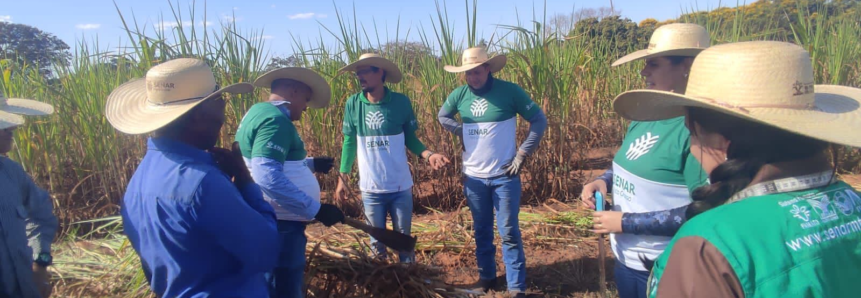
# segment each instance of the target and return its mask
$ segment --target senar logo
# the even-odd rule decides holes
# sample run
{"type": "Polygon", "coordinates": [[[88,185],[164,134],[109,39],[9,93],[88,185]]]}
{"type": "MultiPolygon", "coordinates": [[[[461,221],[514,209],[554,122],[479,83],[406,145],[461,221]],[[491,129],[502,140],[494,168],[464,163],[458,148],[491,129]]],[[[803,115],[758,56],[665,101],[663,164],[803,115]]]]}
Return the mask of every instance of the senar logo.
{"type": "Polygon", "coordinates": [[[626,153],[627,160],[635,160],[644,155],[648,153],[653,146],[658,142],[659,136],[652,136],[651,132],[647,132],[647,134],[640,137],[630,144],[629,148],[626,153]]]}
{"type": "Polygon", "coordinates": [[[474,118],[475,117],[480,117],[484,115],[487,110],[489,105],[486,99],[482,98],[479,99],[474,101],[473,102],[470,107],[470,110],[474,118]]]}
{"type": "Polygon", "coordinates": [[[366,114],[365,121],[366,124],[369,129],[379,129],[383,126],[382,125],[385,120],[383,114],[379,111],[371,111],[366,114]]]}

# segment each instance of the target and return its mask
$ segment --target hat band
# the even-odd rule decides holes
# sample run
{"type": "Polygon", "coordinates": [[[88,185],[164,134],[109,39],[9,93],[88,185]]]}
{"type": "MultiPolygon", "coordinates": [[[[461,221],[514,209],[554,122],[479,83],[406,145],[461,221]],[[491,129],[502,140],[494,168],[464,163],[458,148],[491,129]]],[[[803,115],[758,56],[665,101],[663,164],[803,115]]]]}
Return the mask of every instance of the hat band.
{"type": "Polygon", "coordinates": [[[799,104],[795,105],[787,104],[757,104],[741,105],[728,103],[713,99],[709,98],[701,98],[713,104],[723,107],[731,109],[740,111],[746,113],[746,114],[751,112],[747,109],[754,108],[779,108],[783,109],[806,110],[816,110],[815,105],[811,103],[805,104],[799,104]]]}
{"type": "Polygon", "coordinates": [[[211,95],[216,91],[220,89],[218,84],[216,84],[214,90],[210,93],[206,95],[198,97],[187,98],[169,102],[164,103],[160,103],[154,102],[147,98],[147,103],[158,106],[166,106],[184,103],[185,102],[199,100],[211,95]]]}

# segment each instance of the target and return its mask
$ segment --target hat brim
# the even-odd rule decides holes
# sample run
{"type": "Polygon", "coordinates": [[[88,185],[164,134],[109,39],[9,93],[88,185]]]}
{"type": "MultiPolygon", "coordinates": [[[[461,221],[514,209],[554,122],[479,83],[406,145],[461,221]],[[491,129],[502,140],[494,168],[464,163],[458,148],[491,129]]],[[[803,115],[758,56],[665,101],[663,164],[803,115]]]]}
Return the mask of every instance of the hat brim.
{"type": "Polygon", "coordinates": [[[276,80],[281,79],[290,79],[301,82],[309,86],[312,92],[311,100],[307,103],[309,108],[323,108],[329,105],[331,97],[331,87],[325,79],[315,71],[306,68],[296,67],[287,67],[270,71],[264,74],[254,81],[254,86],[264,88],[271,88],[271,83],[276,80]]]}
{"type": "Polygon", "coordinates": [[[197,100],[180,102],[176,104],[156,105],[147,102],[146,83],[145,78],[139,78],[128,82],[118,87],[108,96],[105,113],[107,119],[116,129],[124,133],[135,135],[149,133],[159,129],[174,121],[204,101],[219,96],[224,93],[249,93],[253,91],[253,86],[248,83],[237,83],[220,89],[197,100]]]}
{"type": "Polygon", "coordinates": [[[656,57],[675,56],[694,57],[704,50],[706,48],[678,48],[680,49],[675,49],[660,51],[653,52],[647,49],[636,51],[622,57],[611,64],[613,67],[637,60],[651,58],[656,57]]]}
{"type": "Polygon", "coordinates": [[[467,64],[460,66],[454,66],[448,65],[444,66],[444,70],[451,73],[459,73],[468,71],[473,69],[484,64],[489,64],[490,72],[493,73],[500,71],[507,63],[507,55],[498,55],[491,58],[484,62],[480,63],[467,64]]]}
{"type": "Polygon", "coordinates": [[[52,114],[54,112],[54,108],[49,104],[29,99],[15,98],[6,98],[6,105],[1,108],[0,109],[2,111],[15,114],[31,116],[43,116],[52,114]]]}
{"type": "Polygon", "coordinates": [[[25,119],[18,115],[8,112],[0,111],[0,129],[5,129],[7,128],[20,126],[25,123],[25,119]]]}
{"type": "Polygon", "coordinates": [[[768,125],[798,134],[830,143],[861,147],[861,135],[847,130],[849,128],[858,127],[861,119],[861,89],[834,85],[814,85],[815,109],[773,108],[741,108],[722,105],[712,99],[692,97],[666,91],[644,90],[628,91],[617,96],[613,103],[614,110],[625,118],[637,121],[655,121],[684,116],[686,107],[699,107],[768,125]]]}
{"type": "Polygon", "coordinates": [[[393,83],[399,83],[402,79],[402,73],[396,64],[389,60],[382,57],[368,57],[370,58],[361,59],[341,68],[338,73],[341,73],[350,71],[354,72],[358,67],[363,66],[371,66],[380,68],[386,71],[386,82],[393,83]]]}

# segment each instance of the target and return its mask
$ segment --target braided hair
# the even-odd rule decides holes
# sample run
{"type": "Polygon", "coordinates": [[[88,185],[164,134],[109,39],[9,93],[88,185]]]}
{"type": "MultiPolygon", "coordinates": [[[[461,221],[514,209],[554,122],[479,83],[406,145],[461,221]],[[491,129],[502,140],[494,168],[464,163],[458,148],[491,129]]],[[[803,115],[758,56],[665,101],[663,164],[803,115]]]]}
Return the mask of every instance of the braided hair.
{"type": "Polygon", "coordinates": [[[696,189],[692,194],[693,202],[685,213],[689,219],[697,215],[724,204],[728,199],[748,186],[764,165],[774,163],[806,159],[822,154],[830,147],[828,143],[782,130],[777,128],[706,109],[690,107],[686,118],[687,124],[691,131],[691,137],[697,137],[694,128],[694,123],[698,124],[702,131],[719,134],[730,141],[727,151],[727,160],[718,166],[710,173],[709,177],[711,184],[696,189]]]}

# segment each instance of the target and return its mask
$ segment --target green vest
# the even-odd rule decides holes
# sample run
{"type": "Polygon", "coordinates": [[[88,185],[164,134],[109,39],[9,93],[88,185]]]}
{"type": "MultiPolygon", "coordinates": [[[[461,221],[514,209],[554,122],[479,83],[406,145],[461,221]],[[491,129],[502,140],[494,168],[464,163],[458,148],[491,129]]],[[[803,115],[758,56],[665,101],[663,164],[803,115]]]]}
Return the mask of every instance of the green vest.
{"type": "Polygon", "coordinates": [[[657,288],[675,242],[683,237],[702,237],[722,253],[734,271],[747,297],[861,297],[858,283],[861,273],[861,199],[856,191],[842,181],[825,188],[752,197],[730,204],[721,206],[697,216],[685,224],[656,263],[649,281],[649,297],[658,297],[657,288]]]}

